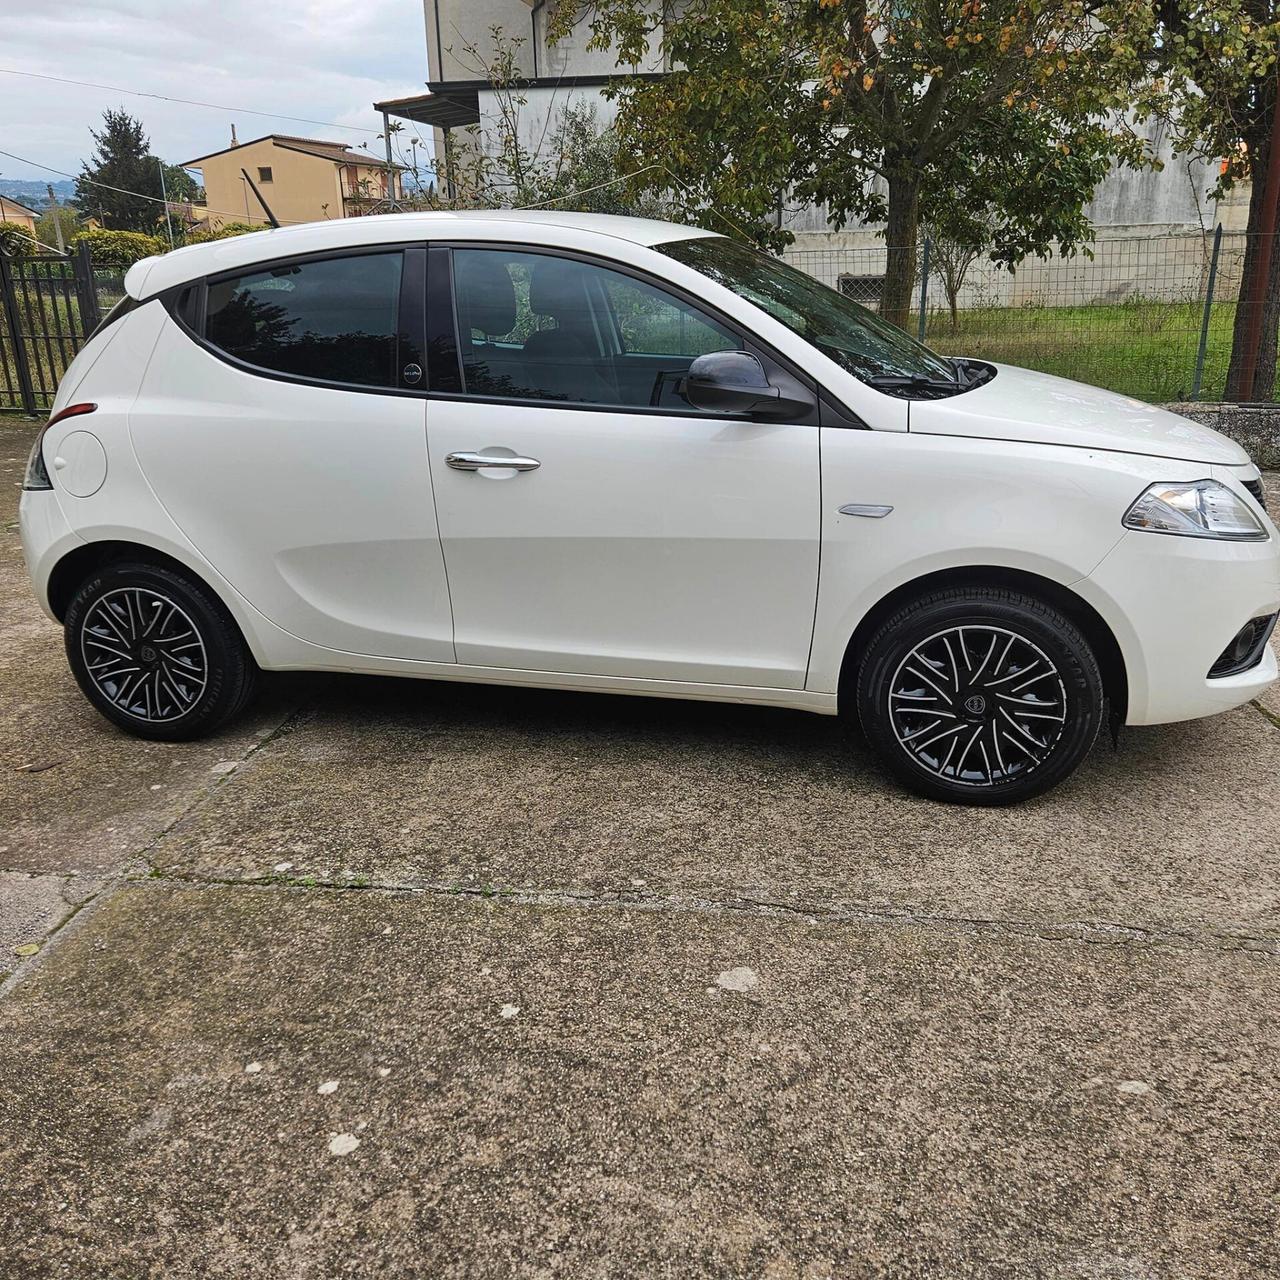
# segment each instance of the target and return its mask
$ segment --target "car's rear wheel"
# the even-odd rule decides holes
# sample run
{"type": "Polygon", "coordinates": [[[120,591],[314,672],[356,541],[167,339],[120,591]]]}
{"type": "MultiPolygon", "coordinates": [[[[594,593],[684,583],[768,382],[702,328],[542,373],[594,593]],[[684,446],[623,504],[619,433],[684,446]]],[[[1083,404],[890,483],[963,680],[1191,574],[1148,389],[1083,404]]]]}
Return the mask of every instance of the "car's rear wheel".
{"type": "Polygon", "coordinates": [[[857,710],[865,735],[893,773],[914,791],[938,800],[976,805],[1005,805],[1042,793],[1070,775],[1092,747],[1103,720],[1104,689],[1096,658],[1080,629],[1060,611],[1032,596],[997,588],[954,588],[927,594],[899,609],[879,627],[865,649],[857,676],[857,710]]]}
{"type": "Polygon", "coordinates": [[[94,571],[77,589],[65,615],[65,639],[69,663],[83,693],[104,716],[132,734],[149,739],[179,741],[206,735],[242,710],[255,690],[258,670],[234,622],[202,583],[166,567],[137,563],[120,563],[94,571]]]}

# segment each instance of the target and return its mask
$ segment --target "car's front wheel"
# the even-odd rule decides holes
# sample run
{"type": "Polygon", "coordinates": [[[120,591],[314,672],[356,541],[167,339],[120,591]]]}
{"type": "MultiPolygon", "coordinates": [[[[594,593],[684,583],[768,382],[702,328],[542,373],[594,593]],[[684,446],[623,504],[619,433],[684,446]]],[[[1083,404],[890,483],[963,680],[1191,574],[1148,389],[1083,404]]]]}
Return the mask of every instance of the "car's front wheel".
{"type": "Polygon", "coordinates": [[[1070,775],[1092,747],[1103,720],[1104,689],[1096,658],[1080,629],[1060,611],[1033,596],[998,588],[953,588],[927,594],[897,610],[877,630],[865,649],[857,676],[857,709],[867,739],[897,777],[920,794],[944,801],[981,805],[1009,804],[1042,793],[1070,775]]]}
{"type": "Polygon", "coordinates": [[[253,696],[258,670],[235,623],[202,583],[165,567],[140,563],[113,564],[95,571],[78,587],[65,615],[65,643],[70,666],[85,696],[113,723],[140,737],[170,741],[187,740],[207,734],[239,712],[253,696]]]}

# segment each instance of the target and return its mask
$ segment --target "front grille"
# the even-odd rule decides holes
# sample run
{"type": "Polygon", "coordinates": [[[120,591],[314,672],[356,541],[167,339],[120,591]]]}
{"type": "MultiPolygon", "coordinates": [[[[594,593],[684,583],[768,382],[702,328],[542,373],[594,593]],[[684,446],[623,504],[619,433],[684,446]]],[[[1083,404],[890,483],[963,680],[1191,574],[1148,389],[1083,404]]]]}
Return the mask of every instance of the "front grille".
{"type": "Polygon", "coordinates": [[[1234,675],[1250,669],[1260,663],[1267,642],[1277,621],[1277,614],[1251,619],[1235,636],[1209,670],[1207,678],[1219,678],[1234,675]]]}
{"type": "Polygon", "coordinates": [[[1246,480],[1242,482],[1244,486],[1263,509],[1266,510],[1266,502],[1264,490],[1261,480],[1246,480]]]}

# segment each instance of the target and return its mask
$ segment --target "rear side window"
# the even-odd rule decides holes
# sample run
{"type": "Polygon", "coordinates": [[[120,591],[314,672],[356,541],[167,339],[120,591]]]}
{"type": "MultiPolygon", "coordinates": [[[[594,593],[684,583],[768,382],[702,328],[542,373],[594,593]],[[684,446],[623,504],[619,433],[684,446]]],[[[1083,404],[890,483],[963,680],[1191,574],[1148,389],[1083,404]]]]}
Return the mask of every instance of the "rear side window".
{"type": "Polygon", "coordinates": [[[397,328],[402,256],[397,252],[346,256],[281,266],[210,283],[207,290],[205,332],[206,341],[238,360],[263,369],[303,378],[361,386],[390,387],[396,386],[397,328]]]}

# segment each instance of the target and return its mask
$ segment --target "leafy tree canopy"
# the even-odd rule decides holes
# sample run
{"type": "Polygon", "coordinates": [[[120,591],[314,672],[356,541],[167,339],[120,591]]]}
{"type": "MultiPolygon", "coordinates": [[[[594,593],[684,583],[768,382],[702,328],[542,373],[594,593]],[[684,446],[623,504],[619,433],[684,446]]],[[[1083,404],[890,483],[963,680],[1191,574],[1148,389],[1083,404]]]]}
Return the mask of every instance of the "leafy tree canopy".
{"type": "Polygon", "coordinates": [[[854,221],[885,222],[890,252],[881,309],[901,324],[909,306],[919,219],[947,209],[980,208],[989,215],[996,257],[1012,262],[1029,253],[1072,250],[1089,237],[1082,209],[1110,164],[1150,162],[1122,113],[1146,67],[1124,51],[1148,47],[1155,15],[1143,0],[690,0],[677,11],[642,0],[559,0],[553,14],[552,33],[563,34],[586,15],[596,47],[615,46],[619,65],[650,62],[657,46],[673,73],[658,80],[622,82],[619,124],[634,169],[658,162],[683,212],[723,232],[728,224],[775,248],[791,238],[775,221],[781,195],[824,205],[834,226],[854,221]]]}
{"type": "Polygon", "coordinates": [[[76,202],[86,213],[97,217],[105,229],[151,232],[163,205],[155,203],[161,196],[160,175],[141,124],[122,110],[108,110],[104,112],[102,131],[90,130],[95,146],[93,157],[84,165],[76,183],[76,202]]]}

